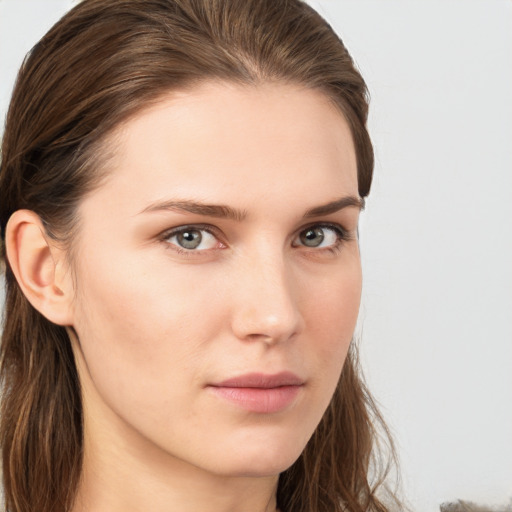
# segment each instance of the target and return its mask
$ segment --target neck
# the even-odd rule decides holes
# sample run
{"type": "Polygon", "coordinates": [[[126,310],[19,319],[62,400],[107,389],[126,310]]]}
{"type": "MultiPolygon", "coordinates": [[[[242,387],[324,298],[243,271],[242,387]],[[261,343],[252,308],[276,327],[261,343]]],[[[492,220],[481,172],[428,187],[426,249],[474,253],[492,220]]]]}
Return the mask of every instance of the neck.
{"type": "Polygon", "coordinates": [[[91,465],[84,467],[83,477],[78,492],[73,512],[144,512],[149,509],[153,512],[224,512],[237,512],[241,510],[253,512],[275,512],[277,480],[242,478],[205,478],[199,470],[194,471],[188,468],[178,472],[179,463],[175,465],[163,474],[153,468],[149,471],[135,470],[121,463],[115,466],[91,465]]]}

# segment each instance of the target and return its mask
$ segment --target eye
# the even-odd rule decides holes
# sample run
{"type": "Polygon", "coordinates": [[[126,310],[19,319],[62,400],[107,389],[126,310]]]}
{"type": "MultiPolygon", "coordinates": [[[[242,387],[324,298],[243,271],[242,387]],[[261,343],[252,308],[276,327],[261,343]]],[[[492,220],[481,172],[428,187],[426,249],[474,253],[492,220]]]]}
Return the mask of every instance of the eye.
{"type": "Polygon", "coordinates": [[[176,246],[176,249],[190,251],[199,251],[211,249],[218,247],[222,245],[216,237],[207,229],[194,226],[187,226],[172,230],[171,232],[167,232],[164,238],[166,242],[176,246]]]}
{"type": "Polygon", "coordinates": [[[339,226],[323,225],[313,225],[301,231],[295,239],[293,243],[294,246],[304,246],[310,248],[334,248],[338,246],[341,240],[345,240],[346,236],[345,232],[339,226]]]}

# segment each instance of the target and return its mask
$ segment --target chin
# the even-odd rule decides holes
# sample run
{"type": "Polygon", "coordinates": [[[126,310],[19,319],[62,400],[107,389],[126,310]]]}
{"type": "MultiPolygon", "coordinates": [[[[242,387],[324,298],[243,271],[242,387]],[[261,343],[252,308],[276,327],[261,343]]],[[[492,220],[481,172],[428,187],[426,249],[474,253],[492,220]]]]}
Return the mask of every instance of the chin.
{"type": "Polygon", "coordinates": [[[230,475],[244,477],[266,477],[278,475],[289,468],[300,456],[305,446],[305,442],[293,442],[293,439],[289,438],[283,441],[276,439],[272,440],[268,439],[261,442],[255,441],[251,444],[231,448],[229,457],[226,452],[218,458],[219,462],[216,472],[225,476],[230,475]]]}

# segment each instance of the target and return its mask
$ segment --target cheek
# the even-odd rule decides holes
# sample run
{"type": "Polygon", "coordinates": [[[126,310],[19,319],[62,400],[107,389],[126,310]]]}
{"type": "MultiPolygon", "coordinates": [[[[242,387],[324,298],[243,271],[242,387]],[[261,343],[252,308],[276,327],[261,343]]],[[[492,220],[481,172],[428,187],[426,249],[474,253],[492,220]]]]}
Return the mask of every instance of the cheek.
{"type": "Polygon", "coordinates": [[[315,363],[313,372],[319,377],[316,381],[318,406],[321,412],[318,421],[330,402],[340,377],[354,332],[359,311],[362,284],[361,269],[359,258],[354,258],[349,265],[344,266],[328,280],[323,283],[323,291],[318,290],[308,309],[308,324],[311,328],[307,338],[311,344],[310,349],[313,353],[315,363]]]}
{"type": "MultiPolygon", "coordinates": [[[[78,279],[82,285],[78,295],[77,322],[82,320],[96,331],[100,328],[122,329],[127,332],[140,332],[184,330],[185,326],[189,328],[197,323],[197,313],[207,302],[207,298],[212,293],[208,288],[208,281],[203,280],[201,287],[190,279],[190,275],[179,268],[175,269],[160,262],[155,263],[151,258],[135,257],[131,254],[123,259],[123,254],[115,254],[106,259],[90,260],[80,268],[78,279]]],[[[154,347],[154,341],[141,337],[136,344],[144,347],[147,343],[154,347]]],[[[130,338],[117,340],[124,345],[130,338]]]]}
{"type": "Polygon", "coordinates": [[[303,309],[305,316],[306,329],[301,340],[300,352],[303,363],[311,372],[310,390],[312,399],[309,408],[302,415],[301,420],[304,424],[306,434],[303,440],[305,444],[319,423],[333,396],[342,371],[353,335],[358,316],[362,284],[360,263],[358,258],[354,258],[349,264],[341,266],[327,278],[307,283],[303,309]]]}
{"type": "MultiPolygon", "coordinates": [[[[313,290],[315,291],[307,307],[307,322],[311,331],[311,339],[315,341],[317,347],[322,356],[323,362],[330,366],[339,361],[343,361],[353,335],[359,311],[362,284],[361,269],[359,258],[353,258],[349,265],[344,266],[338,272],[334,273],[313,290]]],[[[312,291],[312,285],[308,288],[312,291]]]]}
{"type": "Polygon", "coordinates": [[[83,286],[77,298],[75,328],[78,334],[88,370],[96,386],[105,393],[130,394],[135,400],[136,396],[152,396],[158,388],[167,389],[190,385],[197,374],[186,369],[204,364],[197,356],[203,354],[207,338],[220,329],[222,314],[212,303],[211,297],[215,296],[207,281],[200,289],[182,272],[170,272],[168,266],[163,270],[133,258],[126,262],[120,257],[113,259],[117,264],[92,260],[82,268],[78,277],[83,286]]]}

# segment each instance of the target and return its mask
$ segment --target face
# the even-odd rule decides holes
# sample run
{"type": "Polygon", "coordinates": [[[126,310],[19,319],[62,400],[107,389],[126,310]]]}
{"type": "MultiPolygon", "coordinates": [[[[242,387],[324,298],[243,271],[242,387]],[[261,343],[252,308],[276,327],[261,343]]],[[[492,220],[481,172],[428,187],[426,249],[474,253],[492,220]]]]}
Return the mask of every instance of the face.
{"type": "Polygon", "coordinates": [[[126,122],[109,140],[114,152],[106,182],[85,198],[78,209],[81,221],[74,266],[77,288],[73,307],[73,326],[80,340],[74,345],[83,391],[87,439],[106,432],[138,457],[158,457],[219,475],[275,475],[290,466],[300,454],[328,406],[343,365],[356,322],[361,292],[361,276],[357,232],[359,205],[355,153],[347,123],[322,93],[286,85],[261,85],[253,88],[210,82],[187,92],[173,93],[126,122]]]}

